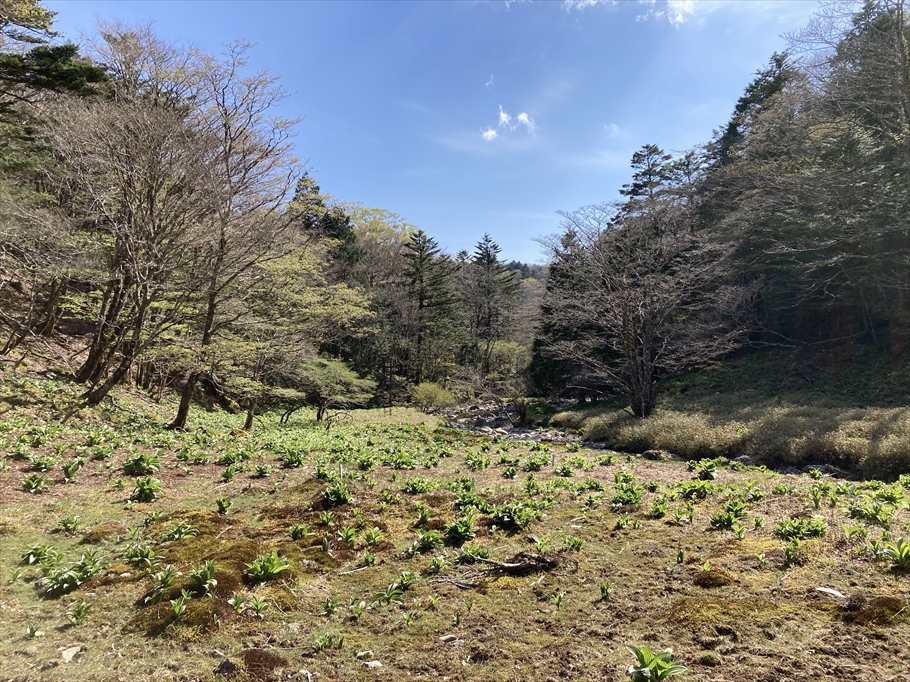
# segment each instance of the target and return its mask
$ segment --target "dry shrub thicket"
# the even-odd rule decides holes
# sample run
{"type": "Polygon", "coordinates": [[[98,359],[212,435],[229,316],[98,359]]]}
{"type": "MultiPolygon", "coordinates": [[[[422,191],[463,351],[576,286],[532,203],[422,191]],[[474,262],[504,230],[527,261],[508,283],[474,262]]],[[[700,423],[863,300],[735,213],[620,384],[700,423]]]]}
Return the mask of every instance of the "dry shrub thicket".
{"type": "Polygon", "coordinates": [[[695,413],[660,408],[649,418],[637,421],[627,411],[595,409],[587,412],[571,411],[557,413],[551,420],[552,425],[581,431],[587,439],[606,443],[614,448],[638,452],[650,449],[663,449],[689,458],[746,455],[767,464],[796,466],[825,463],[856,470],[866,477],[893,478],[910,470],[910,408],[864,408],[790,404],[782,400],[770,400],[745,407],[734,405],[706,405],[703,412],[695,413]]]}

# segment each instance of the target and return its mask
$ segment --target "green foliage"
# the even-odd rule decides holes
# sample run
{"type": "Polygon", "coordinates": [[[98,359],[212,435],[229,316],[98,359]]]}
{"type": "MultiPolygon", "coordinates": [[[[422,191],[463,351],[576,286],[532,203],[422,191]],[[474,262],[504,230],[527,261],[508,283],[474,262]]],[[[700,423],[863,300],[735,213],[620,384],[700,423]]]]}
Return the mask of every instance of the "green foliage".
{"type": "Polygon", "coordinates": [[[474,538],[476,534],[474,527],[474,521],[475,515],[473,510],[469,510],[458,518],[448,524],[445,529],[445,539],[447,543],[455,546],[459,546],[469,540],[474,538]]]}
{"type": "Polygon", "coordinates": [[[38,494],[46,492],[49,487],[49,479],[39,474],[33,474],[22,479],[22,489],[26,492],[33,494],[38,494]]]}
{"type": "Polygon", "coordinates": [[[811,537],[823,537],[827,530],[827,525],[823,517],[816,516],[811,519],[785,517],[775,526],[774,535],[785,540],[802,540],[811,537]]]}
{"type": "Polygon", "coordinates": [[[124,473],[133,476],[147,476],[160,470],[160,457],[156,454],[154,455],[146,453],[139,453],[124,461],[123,466],[124,473]]]}
{"type": "Polygon", "coordinates": [[[144,477],[136,478],[134,482],[134,489],[129,499],[136,502],[148,503],[155,501],[162,491],[162,485],[161,481],[152,477],[146,476],[144,477]]]}
{"type": "Polygon", "coordinates": [[[654,653],[647,647],[638,647],[627,644],[627,648],[636,658],[638,664],[629,666],[628,673],[633,682],[659,682],[684,672],[688,669],[673,663],[672,649],[668,648],[658,653],[654,653]]]}
{"type": "Polygon", "coordinates": [[[263,582],[273,580],[279,577],[282,572],[288,570],[290,567],[287,557],[279,556],[275,550],[270,555],[260,555],[253,563],[249,564],[244,572],[253,582],[263,582]]]}
{"type": "Polygon", "coordinates": [[[903,538],[899,538],[895,543],[887,543],[883,553],[892,561],[894,568],[902,570],[910,570],[910,542],[903,538]]]}
{"type": "Polygon", "coordinates": [[[436,383],[430,382],[423,382],[411,387],[410,392],[410,396],[413,403],[422,411],[429,414],[450,406],[455,403],[455,398],[452,393],[436,383]]]}
{"type": "Polygon", "coordinates": [[[336,479],[330,483],[323,493],[322,498],[325,504],[332,506],[338,506],[348,504],[353,501],[354,497],[347,484],[340,479],[336,479]]]}

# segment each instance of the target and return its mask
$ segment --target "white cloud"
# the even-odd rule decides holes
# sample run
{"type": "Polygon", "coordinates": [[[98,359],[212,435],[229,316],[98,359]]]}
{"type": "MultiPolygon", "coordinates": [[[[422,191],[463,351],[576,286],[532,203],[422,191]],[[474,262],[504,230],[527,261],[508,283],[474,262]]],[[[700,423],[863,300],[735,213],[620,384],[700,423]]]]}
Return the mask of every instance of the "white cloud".
{"type": "Polygon", "coordinates": [[[498,136],[498,134],[496,130],[492,128],[488,128],[481,133],[481,137],[488,142],[494,141],[498,136]]]}
{"type": "Polygon", "coordinates": [[[677,26],[685,22],[689,17],[695,13],[695,4],[694,0],[668,0],[667,5],[667,15],[669,20],[672,25],[677,26]]]}
{"type": "Polygon", "coordinates": [[[604,124],[604,128],[611,137],[616,137],[620,135],[621,131],[620,127],[614,123],[604,124]]]}
{"type": "Polygon", "coordinates": [[[494,76],[492,73],[489,79],[485,84],[485,87],[489,87],[493,85],[494,83],[494,76]]]}
{"type": "MultiPolygon", "coordinates": [[[[678,26],[684,23],[696,13],[696,8],[703,9],[707,7],[703,0],[696,4],[696,0],[638,0],[640,4],[649,6],[645,12],[636,16],[636,21],[645,21],[652,18],[657,19],[665,18],[674,26],[678,26]]],[[[599,5],[608,5],[613,6],[617,5],[617,0],[563,0],[563,6],[567,11],[576,10],[582,11],[587,8],[599,5]]]]}
{"type": "Polygon", "coordinates": [[[514,128],[511,124],[511,116],[503,110],[502,105],[499,105],[499,126],[511,130],[514,128]]]}
{"type": "Polygon", "coordinates": [[[518,115],[517,120],[519,124],[525,125],[529,133],[534,133],[536,129],[536,125],[533,120],[529,117],[527,113],[523,112],[518,115]]]}
{"type": "Polygon", "coordinates": [[[579,10],[583,10],[587,8],[601,4],[608,4],[612,6],[617,4],[617,0],[563,0],[563,6],[567,11],[575,9],[579,10]]]}

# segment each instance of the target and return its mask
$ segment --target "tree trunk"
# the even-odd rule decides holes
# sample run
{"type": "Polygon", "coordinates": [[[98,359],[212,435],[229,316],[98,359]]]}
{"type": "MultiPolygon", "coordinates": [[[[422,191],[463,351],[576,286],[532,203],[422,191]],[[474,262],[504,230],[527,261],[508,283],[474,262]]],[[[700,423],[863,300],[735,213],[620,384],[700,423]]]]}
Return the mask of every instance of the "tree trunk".
{"type": "Polygon", "coordinates": [[[198,373],[190,373],[187,377],[185,385],[181,394],[181,398],[176,416],[172,422],[167,428],[171,430],[185,430],[189,410],[195,391],[199,377],[198,373]]]}
{"type": "Polygon", "coordinates": [[[249,431],[251,429],[255,415],[256,403],[252,402],[249,406],[247,410],[246,419],[243,428],[243,430],[249,431]]]}

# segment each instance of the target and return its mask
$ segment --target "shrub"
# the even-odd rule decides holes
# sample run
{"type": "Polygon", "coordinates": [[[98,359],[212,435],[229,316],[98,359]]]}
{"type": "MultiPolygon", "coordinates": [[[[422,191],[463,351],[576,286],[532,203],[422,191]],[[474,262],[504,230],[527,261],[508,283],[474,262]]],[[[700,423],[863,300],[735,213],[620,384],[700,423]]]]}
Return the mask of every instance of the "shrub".
{"type": "Polygon", "coordinates": [[[431,413],[452,405],[456,402],[453,394],[438,384],[430,382],[424,382],[413,386],[410,390],[410,395],[413,402],[419,409],[425,413],[431,413]]]}
{"type": "Polygon", "coordinates": [[[131,501],[141,502],[146,503],[154,501],[162,491],[162,484],[160,480],[147,476],[135,479],[135,486],[130,498],[131,501]]]}

